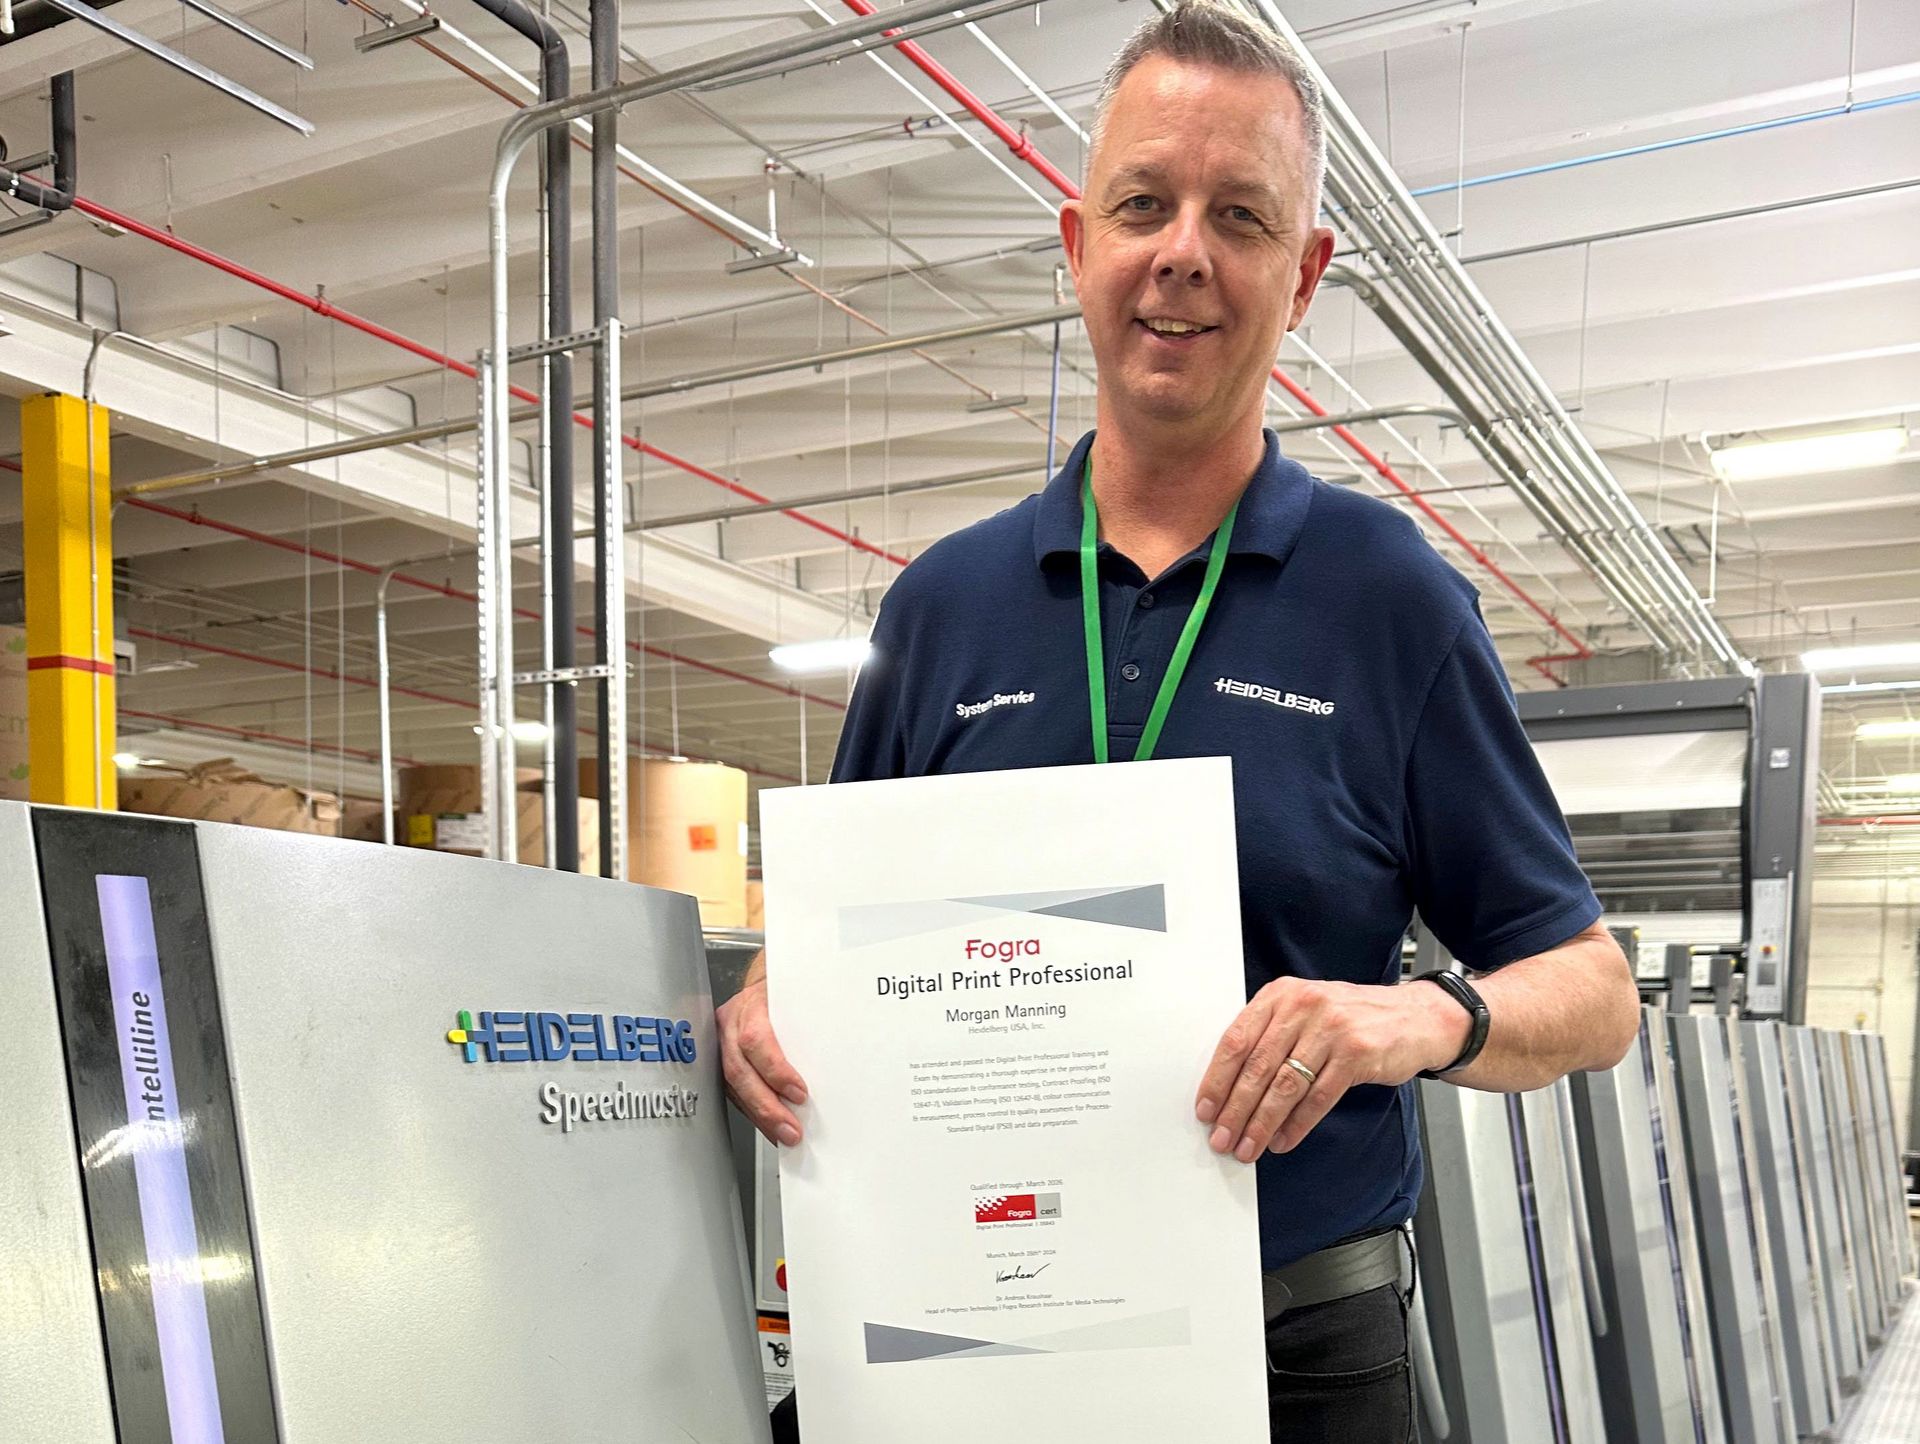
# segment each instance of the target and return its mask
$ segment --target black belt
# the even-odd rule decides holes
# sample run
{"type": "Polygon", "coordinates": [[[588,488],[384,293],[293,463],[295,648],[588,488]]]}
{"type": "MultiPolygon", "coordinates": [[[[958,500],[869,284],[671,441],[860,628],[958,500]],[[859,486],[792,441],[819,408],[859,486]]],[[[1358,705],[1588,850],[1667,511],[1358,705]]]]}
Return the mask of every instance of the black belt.
{"type": "Polygon", "coordinates": [[[1410,1243],[1403,1242],[1404,1229],[1395,1228],[1325,1248],[1281,1268],[1263,1273],[1264,1315],[1269,1324],[1290,1309],[1310,1306],[1364,1293],[1402,1279],[1403,1266],[1411,1257],[1410,1243]]]}

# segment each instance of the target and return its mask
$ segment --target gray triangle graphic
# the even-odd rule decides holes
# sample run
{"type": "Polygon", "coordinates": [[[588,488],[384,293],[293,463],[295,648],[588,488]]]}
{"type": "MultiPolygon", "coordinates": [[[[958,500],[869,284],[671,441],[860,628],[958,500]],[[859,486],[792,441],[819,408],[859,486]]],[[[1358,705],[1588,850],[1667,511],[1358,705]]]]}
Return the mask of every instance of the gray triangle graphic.
{"type": "Polygon", "coordinates": [[[1022,1355],[1043,1354],[1052,1351],[1044,1349],[1012,1344],[1000,1344],[983,1346],[940,1356],[946,1359],[973,1359],[1022,1355]]]}
{"type": "Polygon", "coordinates": [[[1164,887],[1154,885],[1033,909],[1035,913],[1158,932],[1166,932],[1164,887]]]}
{"type": "Polygon", "coordinates": [[[864,1326],[867,1363],[899,1362],[935,1357],[984,1346],[991,1346],[991,1341],[947,1335],[866,1322],[864,1326]]]}
{"type": "Polygon", "coordinates": [[[1059,905],[1108,895],[1127,889],[1104,887],[1068,890],[983,896],[950,900],[954,902],[1018,912],[1037,912],[1059,905]]]}

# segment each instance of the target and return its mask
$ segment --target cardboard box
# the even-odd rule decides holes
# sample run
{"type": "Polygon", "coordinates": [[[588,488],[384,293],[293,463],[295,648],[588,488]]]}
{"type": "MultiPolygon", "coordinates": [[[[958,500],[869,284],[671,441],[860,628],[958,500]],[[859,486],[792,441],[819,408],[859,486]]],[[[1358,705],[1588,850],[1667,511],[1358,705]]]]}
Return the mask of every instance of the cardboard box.
{"type": "Polygon", "coordinates": [[[379,843],[385,839],[380,804],[377,800],[347,798],[342,807],[339,835],[345,838],[379,843]]]}
{"type": "Polygon", "coordinates": [[[29,801],[28,711],[25,628],[17,626],[0,626],[0,800],[29,801]]]}
{"type": "Polygon", "coordinates": [[[338,836],[343,811],[339,799],[329,793],[313,792],[264,781],[228,759],[217,759],[171,775],[122,776],[119,781],[119,805],[121,811],[238,824],[313,835],[338,836]]]}
{"type": "MultiPolygon", "coordinates": [[[[406,844],[476,856],[484,853],[483,839],[475,834],[481,807],[480,769],[472,764],[422,765],[401,770],[397,839],[406,844]]],[[[535,769],[521,769],[517,776],[517,850],[520,863],[545,866],[544,803],[540,788],[540,773],[535,769]]],[[[597,874],[599,850],[598,807],[584,804],[579,811],[580,872],[597,874]]]]}

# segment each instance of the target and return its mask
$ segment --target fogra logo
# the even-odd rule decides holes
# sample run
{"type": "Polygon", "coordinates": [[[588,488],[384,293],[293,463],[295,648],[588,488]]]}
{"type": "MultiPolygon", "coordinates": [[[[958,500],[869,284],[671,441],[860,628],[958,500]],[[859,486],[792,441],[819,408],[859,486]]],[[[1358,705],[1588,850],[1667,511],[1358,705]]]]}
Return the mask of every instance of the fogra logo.
{"type": "Polygon", "coordinates": [[[460,1010],[456,1026],[445,1034],[448,1042],[460,1048],[467,1063],[555,1062],[564,1060],[691,1064],[698,1055],[691,1022],[660,1017],[523,1011],[481,1011],[477,1025],[470,1011],[460,1010]]]}

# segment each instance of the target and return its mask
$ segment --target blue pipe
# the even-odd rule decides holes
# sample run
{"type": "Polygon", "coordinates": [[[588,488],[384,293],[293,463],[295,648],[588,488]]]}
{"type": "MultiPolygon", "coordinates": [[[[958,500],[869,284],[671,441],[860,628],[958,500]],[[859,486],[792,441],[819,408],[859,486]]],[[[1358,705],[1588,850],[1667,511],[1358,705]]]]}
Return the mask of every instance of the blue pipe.
{"type": "Polygon", "coordinates": [[[1920,101],[1920,90],[1696,134],[1470,178],[1463,181],[1435,184],[1411,191],[1415,198],[1431,196],[1628,157],[1664,151],[1703,142],[1763,132],[1809,122],[1897,106],[1920,101]]]}

